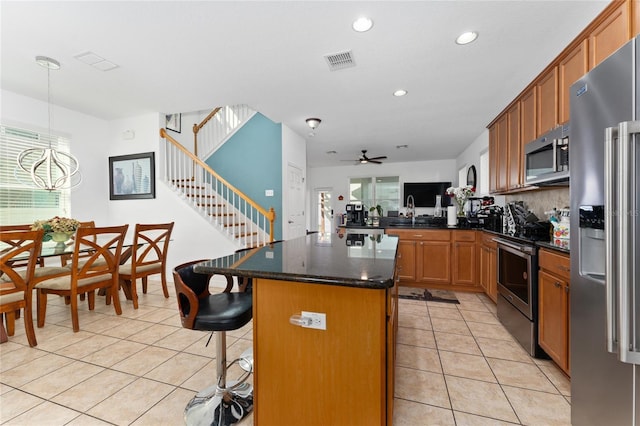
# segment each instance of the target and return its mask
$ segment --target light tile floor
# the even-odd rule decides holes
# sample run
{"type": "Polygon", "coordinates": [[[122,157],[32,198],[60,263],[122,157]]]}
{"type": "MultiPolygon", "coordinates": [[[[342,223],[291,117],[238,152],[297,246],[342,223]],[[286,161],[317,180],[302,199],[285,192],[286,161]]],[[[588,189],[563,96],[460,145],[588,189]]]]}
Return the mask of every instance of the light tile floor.
{"type": "MultiPolygon", "coordinates": [[[[169,300],[162,297],[159,282],[150,282],[148,295],[140,295],[140,308],[134,311],[131,302],[123,300],[123,315],[116,316],[113,307],[104,305],[98,297],[95,311],[89,312],[85,302],[81,303],[80,332],[72,333],[69,309],[60,298],[50,296],[45,327],[36,330],[38,347],[29,349],[21,319],[16,322],[16,335],[0,346],[0,423],[8,425],[181,425],[184,406],[198,390],[205,389],[213,380],[214,370],[215,339],[206,347],[209,334],[181,328],[172,287],[169,300]]],[[[394,425],[559,425],[570,424],[570,382],[552,362],[530,358],[496,320],[494,304],[484,295],[457,293],[460,305],[400,299],[394,425]]],[[[242,329],[227,334],[228,358],[233,359],[252,344],[252,327],[250,323],[242,329]]],[[[240,424],[250,425],[254,422],[250,416],[240,424]]]]}

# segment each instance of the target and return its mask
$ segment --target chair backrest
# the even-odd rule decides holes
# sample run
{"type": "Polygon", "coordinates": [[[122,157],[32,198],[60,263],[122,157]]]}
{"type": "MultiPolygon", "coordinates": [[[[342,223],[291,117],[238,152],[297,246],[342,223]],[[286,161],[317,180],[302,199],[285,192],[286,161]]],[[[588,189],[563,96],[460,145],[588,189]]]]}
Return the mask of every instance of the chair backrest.
{"type": "Polygon", "coordinates": [[[124,239],[129,225],[121,225],[123,226],[103,227],[79,227],[76,232],[74,249],[71,267],[73,280],[98,278],[102,275],[117,273],[120,261],[124,239]],[[85,256],[86,252],[90,255],[85,256]]]}
{"type": "Polygon", "coordinates": [[[154,264],[161,268],[165,267],[168,248],[174,222],[160,224],[136,224],[133,245],[133,250],[131,258],[131,270],[133,276],[137,268],[147,268],[154,264]]]}
{"type": "Polygon", "coordinates": [[[41,251],[42,240],[44,233],[43,229],[35,231],[4,231],[0,232],[0,276],[5,283],[12,282],[14,286],[0,285],[0,295],[20,291],[26,291],[28,284],[31,280],[41,251]],[[19,265],[22,268],[25,263],[26,258],[26,269],[16,270],[19,265]]]}
{"type": "MultiPolygon", "coordinates": [[[[63,254],[60,256],[61,266],[66,266],[68,262],[71,262],[72,254],[68,254],[63,254]]],[[[81,221],[79,227],[88,227],[95,228],[95,221],[81,221]]],[[[89,257],[91,253],[90,251],[79,255],[81,257],[89,257]]],[[[75,238],[75,234],[67,245],[73,245],[75,238]]]]}
{"type": "Polygon", "coordinates": [[[189,329],[193,329],[196,314],[198,310],[199,300],[210,295],[208,288],[210,279],[212,275],[196,273],[193,269],[195,264],[205,261],[204,259],[181,264],[173,269],[173,275],[182,326],[189,329]]]}

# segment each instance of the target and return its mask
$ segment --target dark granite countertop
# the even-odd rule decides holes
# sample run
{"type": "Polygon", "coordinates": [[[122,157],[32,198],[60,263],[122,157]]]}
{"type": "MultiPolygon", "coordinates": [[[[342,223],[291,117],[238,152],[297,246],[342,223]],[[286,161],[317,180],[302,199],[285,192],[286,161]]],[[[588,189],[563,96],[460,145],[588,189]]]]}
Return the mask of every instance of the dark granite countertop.
{"type": "Polygon", "coordinates": [[[257,278],[295,281],[309,283],[380,289],[391,288],[393,284],[398,237],[385,235],[353,234],[342,235],[336,234],[313,234],[273,244],[200,263],[195,268],[196,272],[257,278]]]}
{"type": "Polygon", "coordinates": [[[469,230],[474,230],[487,232],[496,236],[506,238],[511,240],[535,245],[541,248],[551,249],[570,254],[569,240],[551,240],[547,241],[541,240],[534,240],[527,238],[517,236],[513,236],[497,231],[493,231],[481,228],[470,228],[467,226],[448,226],[445,224],[435,224],[417,223],[412,225],[411,223],[387,223],[376,227],[370,226],[361,226],[349,225],[339,227],[348,230],[364,230],[368,229],[375,230],[412,229],[435,229],[452,230],[456,229],[469,230]]]}
{"type": "Polygon", "coordinates": [[[559,251],[568,254],[570,254],[569,240],[555,240],[550,242],[542,241],[536,241],[536,245],[542,248],[551,249],[559,251]]]}

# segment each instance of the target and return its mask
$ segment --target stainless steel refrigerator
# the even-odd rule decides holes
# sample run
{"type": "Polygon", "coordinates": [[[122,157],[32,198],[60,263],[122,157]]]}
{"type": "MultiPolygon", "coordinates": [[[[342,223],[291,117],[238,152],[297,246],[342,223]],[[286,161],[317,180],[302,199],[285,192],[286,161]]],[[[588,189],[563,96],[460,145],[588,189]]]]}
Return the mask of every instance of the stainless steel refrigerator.
{"type": "Polygon", "coordinates": [[[640,134],[640,43],[637,37],[625,45],[574,84],[570,88],[571,132],[570,140],[571,254],[570,310],[571,376],[572,425],[640,425],[640,315],[640,134]]]}

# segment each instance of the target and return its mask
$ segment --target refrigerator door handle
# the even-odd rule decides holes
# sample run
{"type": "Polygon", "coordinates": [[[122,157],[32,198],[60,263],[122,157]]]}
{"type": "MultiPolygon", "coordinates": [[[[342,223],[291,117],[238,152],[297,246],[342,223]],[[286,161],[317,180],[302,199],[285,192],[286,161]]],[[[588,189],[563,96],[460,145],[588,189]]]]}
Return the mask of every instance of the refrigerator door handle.
{"type": "Polygon", "coordinates": [[[631,135],[640,134],[640,121],[621,122],[618,127],[619,140],[617,158],[618,165],[617,182],[619,196],[617,202],[618,239],[617,243],[618,257],[618,267],[617,276],[620,284],[618,297],[619,323],[619,349],[618,356],[620,361],[632,364],[640,364],[640,349],[636,340],[637,331],[635,322],[636,312],[634,284],[636,280],[633,255],[634,255],[634,239],[637,232],[633,210],[638,188],[635,187],[635,167],[636,149],[631,135]]]}
{"type": "Polygon", "coordinates": [[[616,273],[617,267],[616,263],[617,255],[617,236],[615,232],[617,228],[616,223],[617,216],[615,213],[617,203],[616,190],[616,181],[614,173],[617,169],[616,165],[617,161],[616,151],[614,142],[618,137],[618,127],[605,128],[605,149],[604,156],[605,162],[604,166],[605,192],[605,272],[606,312],[606,332],[607,352],[618,354],[617,317],[617,293],[616,289],[617,279],[616,273]]]}

